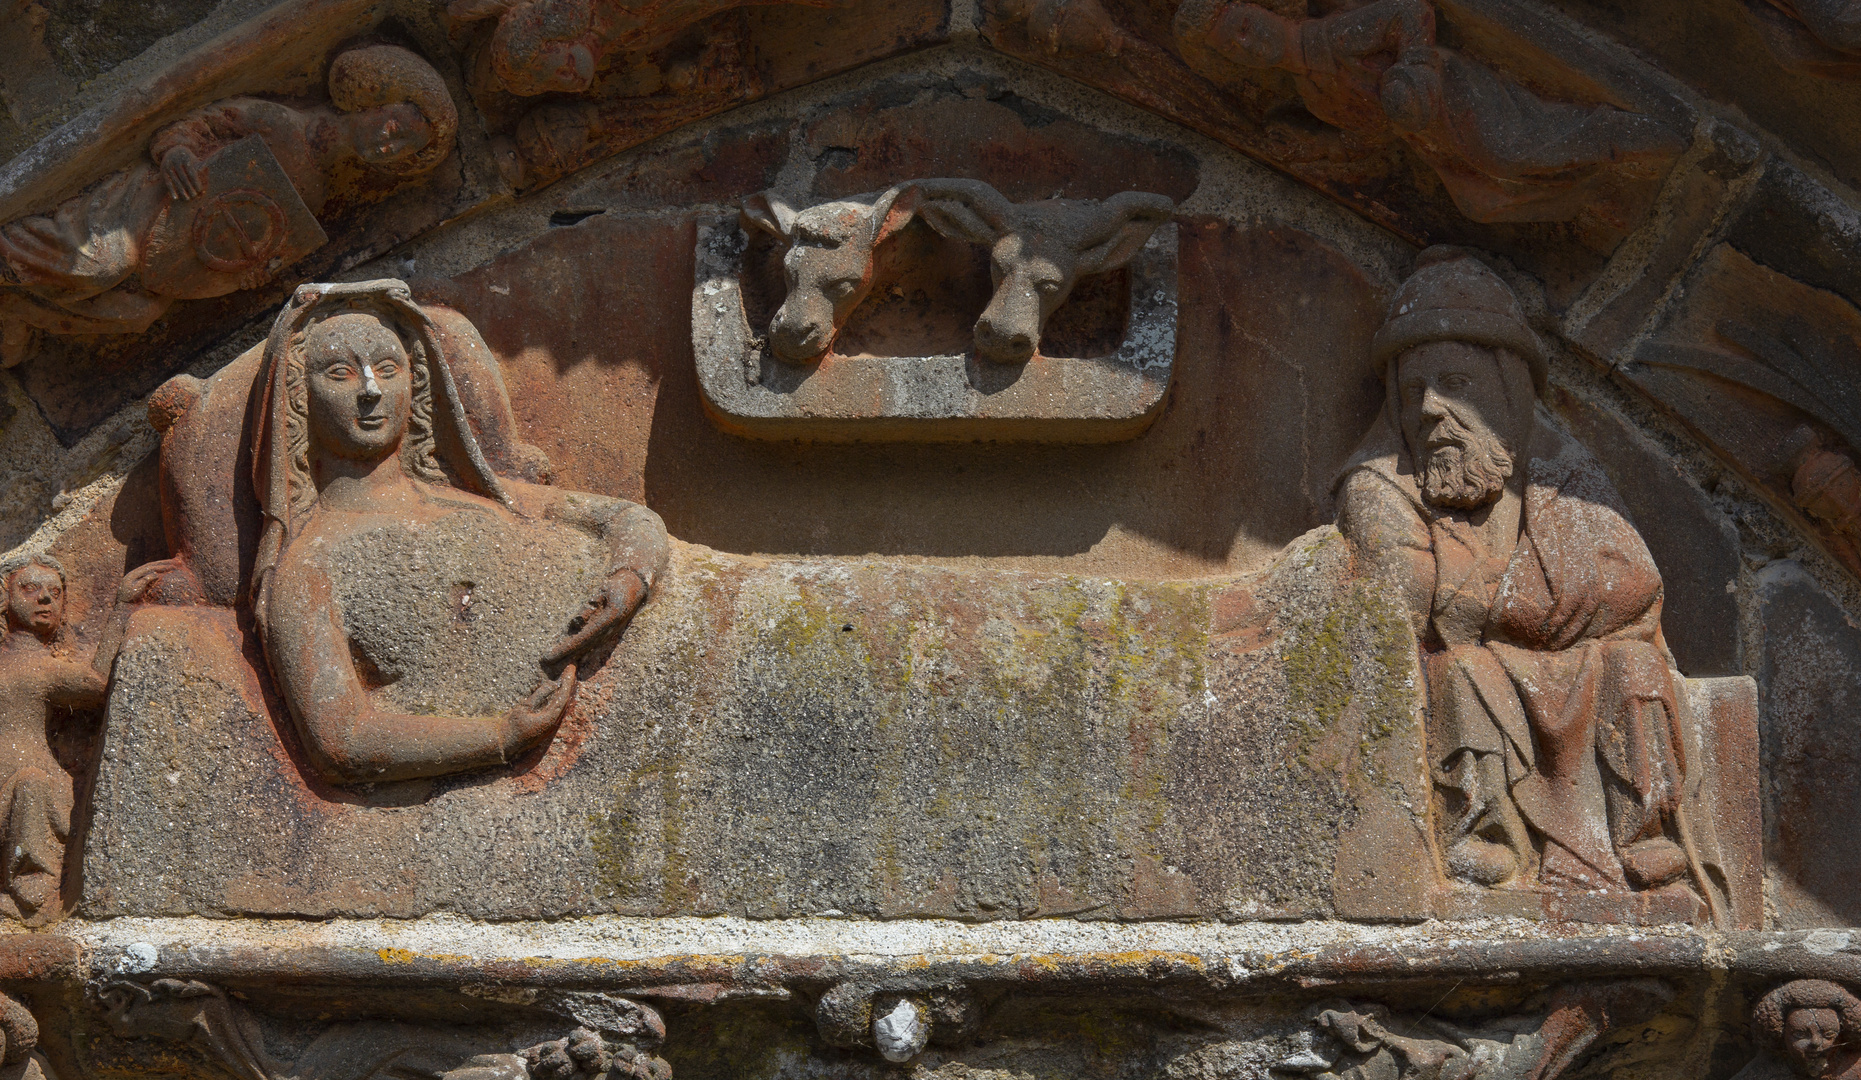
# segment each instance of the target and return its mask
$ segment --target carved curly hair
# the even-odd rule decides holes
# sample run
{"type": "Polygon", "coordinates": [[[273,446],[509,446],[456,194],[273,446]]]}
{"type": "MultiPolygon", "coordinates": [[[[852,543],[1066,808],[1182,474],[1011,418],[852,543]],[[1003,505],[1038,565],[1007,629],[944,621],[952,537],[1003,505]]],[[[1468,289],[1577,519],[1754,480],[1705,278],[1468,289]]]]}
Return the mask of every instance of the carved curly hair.
{"type": "Polygon", "coordinates": [[[1790,1013],[1804,1009],[1827,1009],[1837,1012],[1841,1025],[1841,1042],[1847,1044],[1861,1036],[1861,999],[1836,982],[1810,979],[1793,981],[1776,987],[1763,997],[1753,1010],[1753,1025],[1757,1032],[1775,1047],[1782,1048],[1785,1037],[1785,1023],[1790,1013]]]}
{"type": "Polygon", "coordinates": [[[360,312],[375,314],[399,337],[408,356],[412,389],[409,422],[401,447],[401,462],[409,474],[427,482],[446,483],[446,477],[436,458],[430,362],[420,339],[403,331],[387,314],[370,311],[370,305],[341,305],[316,314],[290,339],[284,360],[288,410],[285,419],[289,464],[288,486],[291,512],[306,513],[315,502],[318,493],[310,473],[308,393],[302,343],[316,325],[332,316],[360,312]]]}
{"type": "Polygon", "coordinates": [[[23,1061],[36,1047],[39,1036],[39,1029],[35,1019],[25,1007],[7,995],[0,993],[0,1056],[0,1060],[9,1065],[23,1061]]]}
{"type": "Polygon", "coordinates": [[[345,114],[403,102],[413,104],[432,129],[428,143],[405,160],[375,164],[370,167],[398,176],[416,176],[432,170],[451,153],[458,128],[458,111],[442,78],[427,60],[406,49],[394,45],[376,44],[349,49],[335,58],[329,72],[328,87],[332,103],[345,114]]]}

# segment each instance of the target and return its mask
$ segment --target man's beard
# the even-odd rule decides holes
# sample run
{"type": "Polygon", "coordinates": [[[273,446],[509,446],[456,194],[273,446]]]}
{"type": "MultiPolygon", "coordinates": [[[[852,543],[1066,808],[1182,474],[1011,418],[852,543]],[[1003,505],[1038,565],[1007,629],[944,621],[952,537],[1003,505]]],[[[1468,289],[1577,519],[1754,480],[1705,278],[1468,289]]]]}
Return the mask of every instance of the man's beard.
{"type": "Polygon", "coordinates": [[[1512,453],[1499,436],[1482,425],[1466,426],[1450,415],[1442,419],[1431,434],[1431,440],[1446,440],[1445,444],[1429,449],[1422,468],[1422,494],[1430,505],[1466,510],[1477,509],[1497,499],[1513,472],[1514,460],[1512,453]]]}

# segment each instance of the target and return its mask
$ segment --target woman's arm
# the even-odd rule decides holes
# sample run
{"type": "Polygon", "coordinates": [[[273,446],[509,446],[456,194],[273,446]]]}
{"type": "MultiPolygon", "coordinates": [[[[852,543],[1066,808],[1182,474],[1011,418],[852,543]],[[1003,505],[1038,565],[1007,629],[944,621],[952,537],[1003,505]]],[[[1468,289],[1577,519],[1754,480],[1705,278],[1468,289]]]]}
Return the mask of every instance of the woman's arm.
{"type": "Polygon", "coordinates": [[[163,574],[174,570],[180,565],[173,560],[163,560],[140,565],[121,580],[114,604],[89,665],[66,661],[56,662],[49,692],[52,703],[71,709],[91,709],[105,704],[112,667],[125,637],[130,605],[140,600],[148,588],[163,574]]]}
{"type": "Polygon", "coordinates": [[[524,485],[523,495],[533,497],[545,492],[544,516],[594,533],[607,543],[610,557],[607,577],[571,623],[571,628],[541,660],[546,667],[573,659],[620,630],[649,595],[663,573],[669,558],[669,540],[661,517],[645,507],[626,500],[583,493],[563,492],[524,485]]]}
{"type": "Polygon", "coordinates": [[[506,763],[548,737],[565,713],[577,685],[572,664],[557,680],[542,679],[533,693],[504,716],[474,717],[408,714],[379,709],[358,676],[328,579],[321,572],[300,566],[274,581],[266,639],[271,666],[316,769],[328,781],[339,786],[453,774],[506,763]]]}

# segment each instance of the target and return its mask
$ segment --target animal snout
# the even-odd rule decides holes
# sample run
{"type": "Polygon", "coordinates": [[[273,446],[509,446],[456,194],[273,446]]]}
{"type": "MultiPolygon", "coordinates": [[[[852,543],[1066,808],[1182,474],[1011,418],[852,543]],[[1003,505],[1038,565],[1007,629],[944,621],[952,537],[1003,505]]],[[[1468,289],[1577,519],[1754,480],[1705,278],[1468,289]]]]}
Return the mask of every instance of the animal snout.
{"type": "Polygon", "coordinates": [[[770,326],[769,337],[772,349],[778,358],[791,363],[804,363],[818,360],[826,353],[832,339],[831,325],[823,320],[794,315],[785,304],[777,313],[770,326]]]}
{"type": "Polygon", "coordinates": [[[1038,332],[1021,321],[1007,321],[991,317],[985,313],[975,326],[975,337],[978,353],[982,358],[999,363],[1020,363],[1029,359],[1034,355],[1038,332]]]}

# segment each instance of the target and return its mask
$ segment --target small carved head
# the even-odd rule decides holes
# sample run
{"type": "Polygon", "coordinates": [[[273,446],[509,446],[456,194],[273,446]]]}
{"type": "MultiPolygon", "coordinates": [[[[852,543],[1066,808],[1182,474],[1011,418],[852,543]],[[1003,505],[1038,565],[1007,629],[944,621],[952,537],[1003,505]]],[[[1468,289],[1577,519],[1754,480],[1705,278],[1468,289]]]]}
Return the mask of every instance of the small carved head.
{"type": "Polygon", "coordinates": [[[55,641],[63,631],[65,608],[66,575],[61,563],[49,554],[37,553],[15,557],[0,565],[0,584],[5,590],[5,619],[7,632],[28,632],[47,642],[55,641]]]}
{"type": "Polygon", "coordinates": [[[596,72],[594,14],[592,0],[455,0],[447,6],[450,17],[459,23],[494,17],[498,20],[489,44],[490,67],[500,87],[515,95],[532,96],[549,93],[580,93],[592,87],[596,72]]]}
{"type": "Polygon", "coordinates": [[[1114,269],[1128,262],[1173,212],[1173,202],[1160,194],[1126,191],[1101,202],[1060,199],[1013,205],[990,186],[976,181],[936,180],[922,182],[928,198],[920,213],[942,235],[990,247],[995,292],[975,325],[977,351],[982,358],[1001,363],[1023,363],[1036,353],[1045,321],[1065,301],[1081,277],[1114,269]]]}
{"type": "Polygon", "coordinates": [[[778,358],[793,363],[813,363],[826,355],[849,315],[869,294],[874,281],[874,250],[909,224],[920,200],[917,185],[903,184],[886,190],[869,203],[857,200],[834,201],[797,211],[771,192],[745,198],[741,215],[744,228],[764,231],[789,245],[783,262],[789,292],[768,328],[771,346],[778,358]]]}
{"type": "Polygon", "coordinates": [[[1830,1074],[1833,1057],[1838,1050],[1852,1047],[1861,1031],[1861,1000],[1839,984],[1823,980],[1797,980],[1777,987],[1760,1000],[1753,1013],[1754,1028],[1776,1048],[1798,1074],[1815,1080],[1830,1074]]]}
{"type": "Polygon", "coordinates": [[[407,49],[390,45],[370,45],[344,51],[333,61],[327,82],[332,103],[344,115],[345,127],[358,156],[371,168],[397,176],[415,176],[429,171],[450,153],[458,126],[458,113],[442,78],[430,64],[407,49]]]}

